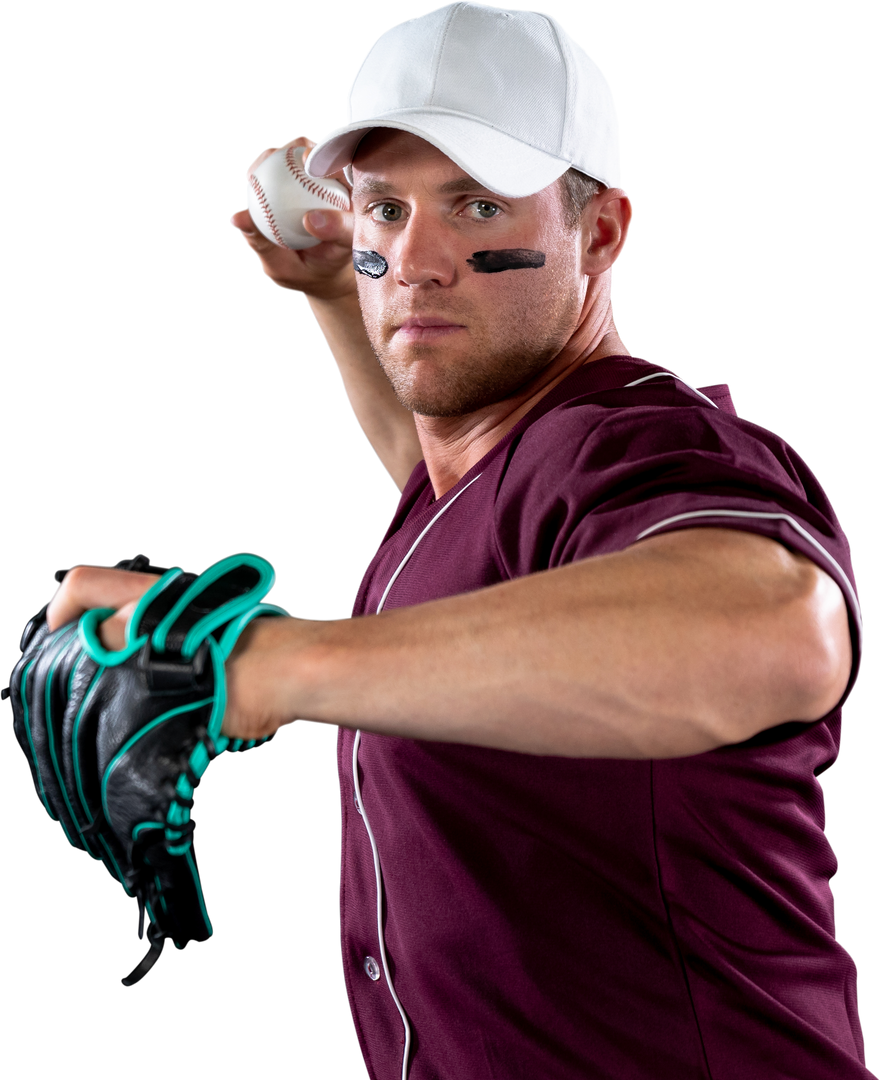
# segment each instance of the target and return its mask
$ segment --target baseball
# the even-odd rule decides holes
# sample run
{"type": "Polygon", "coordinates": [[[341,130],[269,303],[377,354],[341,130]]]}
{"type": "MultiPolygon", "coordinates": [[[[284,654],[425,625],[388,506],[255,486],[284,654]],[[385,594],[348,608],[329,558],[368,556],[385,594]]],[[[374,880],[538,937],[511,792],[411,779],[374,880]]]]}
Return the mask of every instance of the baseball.
{"type": "Polygon", "coordinates": [[[306,232],[302,224],[303,215],[310,210],[320,209],[349,210],[350,204],[349,193],[343,185],[331,179],[314,179],[306,173],[303,161],[306,148],[287,146],[278,150],[267,158],[249,175],[248,192],[248,208],[255,224],[262,234],[279,246],[294,249],[304,249],[317,245],[320,241],[306,232]]]}

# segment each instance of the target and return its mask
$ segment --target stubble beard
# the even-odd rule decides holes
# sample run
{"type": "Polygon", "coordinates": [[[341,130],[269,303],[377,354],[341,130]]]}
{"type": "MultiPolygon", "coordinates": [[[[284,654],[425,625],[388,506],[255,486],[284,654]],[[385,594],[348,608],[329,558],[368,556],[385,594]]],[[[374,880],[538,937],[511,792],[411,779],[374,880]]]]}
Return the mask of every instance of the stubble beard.
{"type": "Polygon", "coordinates": [[[471,353],[465,367],[441,366],[440,362],[431,360],[436,351],[427,346],[411,345],[408,352],[415,361],[405,362],[374,346],[374,352],[400,403],[411,412],[427,417],[450,418],[465,416],[488,406],[512,397],[546,368],[558,351],[552,347],[537,355],[524,355],[520,349],[502,353],[496,352],[487,358],[471,353]],[[425,379],[422,369],[430,363],[432,367],[431,374],[425,379]]]}
{"type": "Polygon", "coordinates": [[[395,345],[381,326],[365,317],[365,325],[372,348],[400,403],[411,412],[425,417],[444,418],[461,417],[513,397],[535,379],[546,369],[570,338],[579,308],[577,298],[573,297],[564,305],[565,317],[557,310],[547,314],[547,324],[553,328],[541,335],[535,333],[535,325],[544,321],[533,312],[522,312],[516,326],[509,326],[489,340],[489,334],[472,337],[467,357],[444,358],[443,343],[395,345]],[[522,327],[532,332],[523,334],[522,327]]]}

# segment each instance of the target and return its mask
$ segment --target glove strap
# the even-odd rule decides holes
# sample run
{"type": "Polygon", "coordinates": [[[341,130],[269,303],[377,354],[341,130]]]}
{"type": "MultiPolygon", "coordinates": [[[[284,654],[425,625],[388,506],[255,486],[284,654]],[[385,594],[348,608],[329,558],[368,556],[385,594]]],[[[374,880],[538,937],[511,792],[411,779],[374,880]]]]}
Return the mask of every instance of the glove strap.
{"type": "Polygon", "coordinates": [[[146,938],[150,946],[145,955],[133,972],[120,978],[119,985],[128,990],[137,985],[158,963],[168,942],[168,932],[156,921],[158,917],[159,897],[143,861],[143,852],[136,843],[131,857],[137,871],[137,878],[132,884],[131,890],[137,904],[137,940],[143,942],[146,938]],[[147,901],[152,903],[153,913],[147,928],[147,901]]]}
{"type": "Polygon", "coordinates": [[[143,554],[139,554],[132,559],[123,560],[115,565],[115,569],[122,569],[134,572],[150,573],[161,576],[167,573],[167,568],[158,567],[151,564],[149,558],[143,554]]]}
{"type": "Polygon", "coordinates": [[[164,944],[165,936],[158,928],[155,923],[151,923],[147,933],[150,944],[149,951],[129,975],[121,980],[124,986],[130,986],[141,980],[155,964],[161,954],[164,944]]]}

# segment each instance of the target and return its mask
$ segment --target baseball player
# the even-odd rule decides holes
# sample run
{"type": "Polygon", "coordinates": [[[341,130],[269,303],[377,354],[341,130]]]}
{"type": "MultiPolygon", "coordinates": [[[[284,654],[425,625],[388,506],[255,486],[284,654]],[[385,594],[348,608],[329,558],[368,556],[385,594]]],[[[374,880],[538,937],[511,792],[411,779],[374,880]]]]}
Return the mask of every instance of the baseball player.
{"type": "MultiPolygon", "coordinates": [[[[651,1078],[867,1078],[852,962],[835,941],[829,881],[836,863],[825,838],[819,774],[837,757],[841,706],[858,668],[860,617],[846,542],[828,500],[800,457],[778,437],[737,417],[727,387],[691,388],[672,372],[629,354],[613,322],[609,278],[630,226],[630,203],[619,185],[613,104],[601,73],[555,21],[541,15],[457,3],[388,31],[369,54],[352,89],[352,122],[311,149],[308,171],[351,183],[353,213],[311,212],[304,224],[322,244],[296,253],[264,241],[245,211],[234,219],[276,283],[305,293],[339,364],[356,416],[403,494],[396,514],[360,589],[352,619],[326,622],[261,617],[245,628],[227,664],[226,737],[257,739],[298,718],[338,725],[343,824],[342,945],[349,998],[368,1070],[373,1080],[651,1078]]],[[[154,575],[80,566],[68,575],[47,612],[53,628],[94,607],[116,609],[101,630],[107,648],[121,648],[127,619],[154,575]]]]}

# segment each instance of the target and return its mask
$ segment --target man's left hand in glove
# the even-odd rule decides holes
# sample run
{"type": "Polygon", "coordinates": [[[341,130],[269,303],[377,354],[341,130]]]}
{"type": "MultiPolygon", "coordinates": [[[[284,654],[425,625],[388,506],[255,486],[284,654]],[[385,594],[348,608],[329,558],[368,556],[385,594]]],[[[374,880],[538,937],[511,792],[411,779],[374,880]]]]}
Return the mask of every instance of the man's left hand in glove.
{"type": "Polygon", "coordinates": [[[100,860],[139,903],[141,936],[145,912],[150,915],[150,952],[124,981],[128,985],[139,980],[155,962],[168,936],[179,946],[212,935],[192,844],[194,791],[209,763],[222,751],[246,749],[256,741],[231,739],[220,731],[226,708],[225,661],[243,630],[258,616],[286,614],[280,609],[260,602],[275,578],[271,566],[257,556],[241,555],[222,560],[197,577],[176,568],[153,575],[143,555],[96,576],[108,585],[101,596],[118,609],[91,607],[81,615],[70,599],[83,575],[79,570],[66,575],[51,615],[45,608],[28,623],[21,641],[22,655],[10,680],[15,732],[31,768],[34,785],[47,813],[60,823],[70,843],[100,860]],[[123,635],[98,636],[101,620],[125,618],[123,635]]]}

